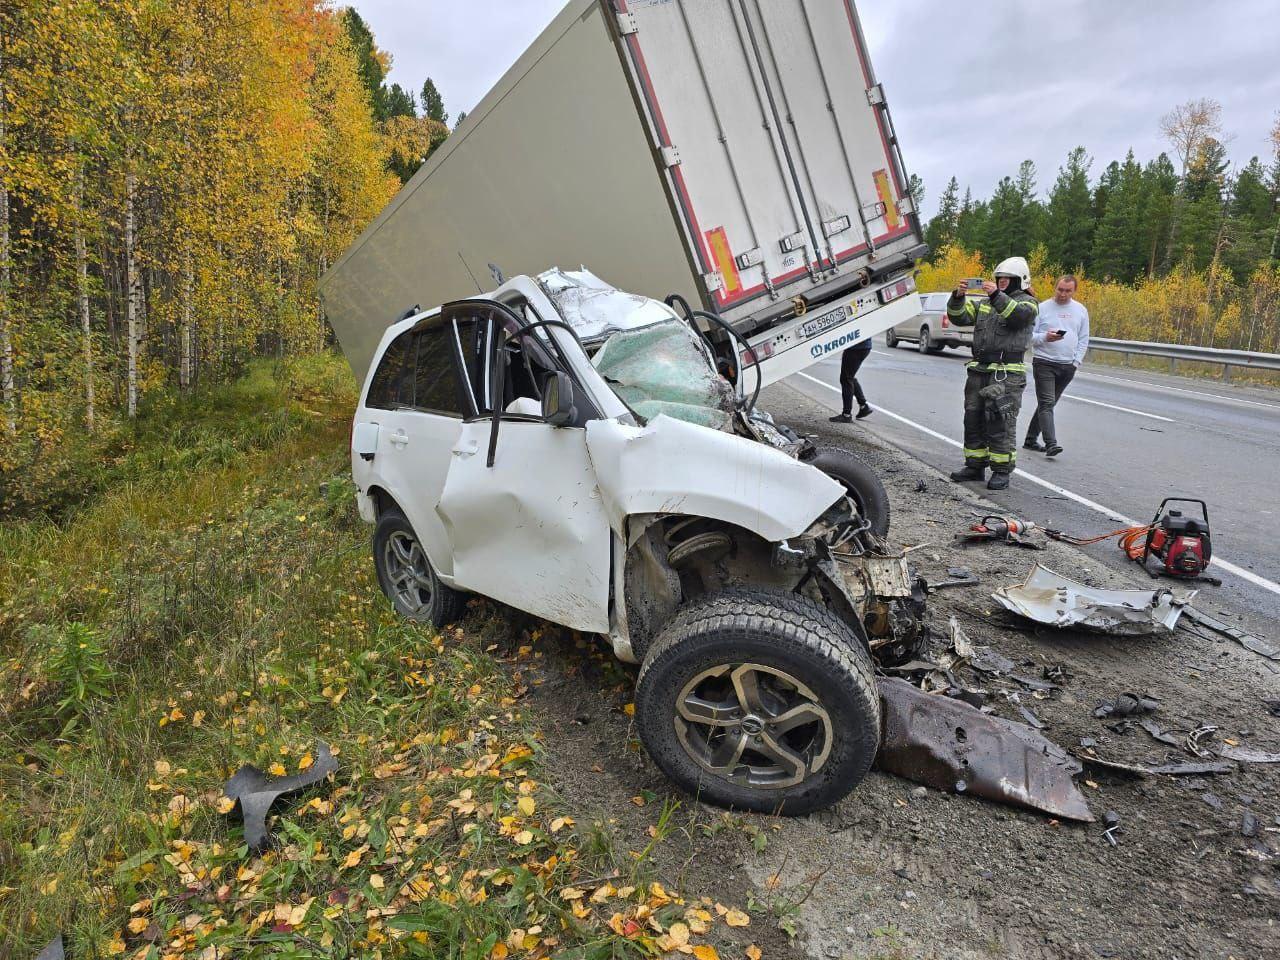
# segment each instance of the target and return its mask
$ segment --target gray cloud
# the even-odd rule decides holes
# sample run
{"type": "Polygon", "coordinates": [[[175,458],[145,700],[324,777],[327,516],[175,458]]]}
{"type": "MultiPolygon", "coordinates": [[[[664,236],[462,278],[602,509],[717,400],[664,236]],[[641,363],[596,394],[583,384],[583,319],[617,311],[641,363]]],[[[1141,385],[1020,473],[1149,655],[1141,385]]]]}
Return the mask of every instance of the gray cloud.
{"type": "MultiPolygon", "coordinates": [[[[1158,130],[1159,117],[1181,101],[1206,96],[1220,100],[1232,160],[1241,166],[1253,155],[1268,156],[1267,134],[1280,107],[1280,23],[1275,0],[1162,0],[1156,4],[1129,0],[971,0],[962,4],[931,0],[863,0],[858,5],[878,77],[886,86],[908,169],[925,179],[929,212],[952,174],[981,197],[988,196],[1001,176],[1014,174],[1021,159],[1035,160],[1042,192],[1047,191],[1069,149],[1083,144],[1095,158],[1094,174],[1132,147],[1141,161],[1166,149],[1158,130]]],[[[563,6],[562,0],[355,0],[354,5],[371,24],[378,43],[395,57],[390,79],[416,92],[427,75],[435,79],[451,115],[472,108],[563,6]]]]}

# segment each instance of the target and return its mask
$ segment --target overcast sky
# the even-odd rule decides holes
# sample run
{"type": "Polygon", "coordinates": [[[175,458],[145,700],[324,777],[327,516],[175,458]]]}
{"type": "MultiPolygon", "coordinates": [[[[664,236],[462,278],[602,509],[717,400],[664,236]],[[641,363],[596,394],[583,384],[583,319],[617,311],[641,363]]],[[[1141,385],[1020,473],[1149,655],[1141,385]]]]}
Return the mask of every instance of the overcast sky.
{"type": "MultiPolygon", "coordinates": [[[[1269,156],[1267,135],[1280,108],[1280,15],[1277,0],[1158,0],[1035,0],[859,0],[858,7],[878,77],[886,87],[908,170],[923,178],[927,192],[925,210],[931,214],[946,180],[953,174],[978,197],[988,197],[1000,176],[1014,174],[1020,161],[1029,157],[1038,165],[1040,190],[1047,193],[1069,148],[1083,144],[1095,158],[1093,176],[1132,146],[1139,160],[1152,159],[1163,147],[1157,121],[1173,106],[1190,98],[1211,97],[1221,101],[1231,160],[1242,166],[1253,155],[1269,156]]],[[[428,75],[435,80],[451,116],[472,108],[564,5],[560,0],[353,0],[371,26],[378,44],[395,58],[389,79],[417,92],[428,75]]]]}

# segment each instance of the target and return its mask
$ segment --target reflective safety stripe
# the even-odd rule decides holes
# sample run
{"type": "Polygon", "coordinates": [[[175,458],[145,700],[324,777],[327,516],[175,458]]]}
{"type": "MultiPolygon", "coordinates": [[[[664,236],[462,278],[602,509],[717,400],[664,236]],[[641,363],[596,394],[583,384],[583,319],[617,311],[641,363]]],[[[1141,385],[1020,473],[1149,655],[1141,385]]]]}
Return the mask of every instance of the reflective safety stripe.
{"type": "Polygon", "coordinates": [[[969,459],[987,459],[990,451],[986,448],[964,448],[963,451],[965,457],[969,459]]]}
{"type": "Polygon", "coordinates": [[[976,370],[979,372],[993,372],[1026,373],[1027,367],[1025,363],[1002,363],[984,364],[976,360],[966,363],[966,370],[976,370]]]}
{"type": "Polygon", "coordinates": [[[1016,454],[1012,453],[1002,453],[990,452],[989,459],[994,463],[1004,464],[1016,461],[1016,454]]]}
{"type": "Polygon", "coordinates": [[[1004,310],[999,313],[1002,318],[1008,318],[1017,308],[1022,302],[1016,299],[1010,298],[1010,301],[1008,305],[1004,310]]]}

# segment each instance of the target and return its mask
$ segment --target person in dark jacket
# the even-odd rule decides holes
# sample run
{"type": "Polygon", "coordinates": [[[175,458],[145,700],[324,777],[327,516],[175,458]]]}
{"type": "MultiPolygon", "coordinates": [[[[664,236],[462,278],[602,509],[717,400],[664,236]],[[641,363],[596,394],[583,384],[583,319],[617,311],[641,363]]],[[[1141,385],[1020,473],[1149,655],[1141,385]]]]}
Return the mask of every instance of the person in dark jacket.
{"type": "Polygon", "coordinates": [[[1030,271],[1026,259],[1017,256],[1003,261],[994,272],[994,281],[986,281],[981,287],[987,298],[969,298],[967,284],[958,285],[948,302],[947,313],[952,323],[962,326],[974,326],[973,360],[968,363],[964,397],[964,467],[949,476],[956,482],[982,480],[990,466],[989,490],[1006,489],[1016,464],[1017,420],[1026,383],[1025,352],[1030,343],[1040,304],[1030,292],[1030,271]]]}
{"type": "Polygon", "coordinates": [[[863,419],[873,412],[857,379],[857,374],[861,366],[872,350],[872,340],[868,338],[844,350],[842,354],[840,380],[843,401],[841,414],[829,418],[832,423],[849,423],[853,422],[852,409],[853,401],[856,397],[859,408],[855,418],[863,419]]]}

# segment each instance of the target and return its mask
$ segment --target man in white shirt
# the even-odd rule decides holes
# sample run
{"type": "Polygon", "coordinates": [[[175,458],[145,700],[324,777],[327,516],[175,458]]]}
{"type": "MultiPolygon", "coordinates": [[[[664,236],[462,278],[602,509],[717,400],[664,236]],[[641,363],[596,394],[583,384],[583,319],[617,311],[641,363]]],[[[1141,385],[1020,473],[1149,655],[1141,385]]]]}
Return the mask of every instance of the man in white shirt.
{"type": "Polygon", "coordinates": [[[1073,298],[1078,285],[1075,276],[1065,274],[1057,281],[1054,298],[1041,303],[1032,339],[1034,381],[1038,406],[1032,417],[1023,446],[1027,449],[1044,452],[1052,458],[1064,452],[1056,434],[1053,413],[1056,404],[1082,364],[1089,345],[1089,315],[1087,309],[1073,298]],[[1042,434],[1044,441],[1042,446],[1037,440],[1042,434]]]}

